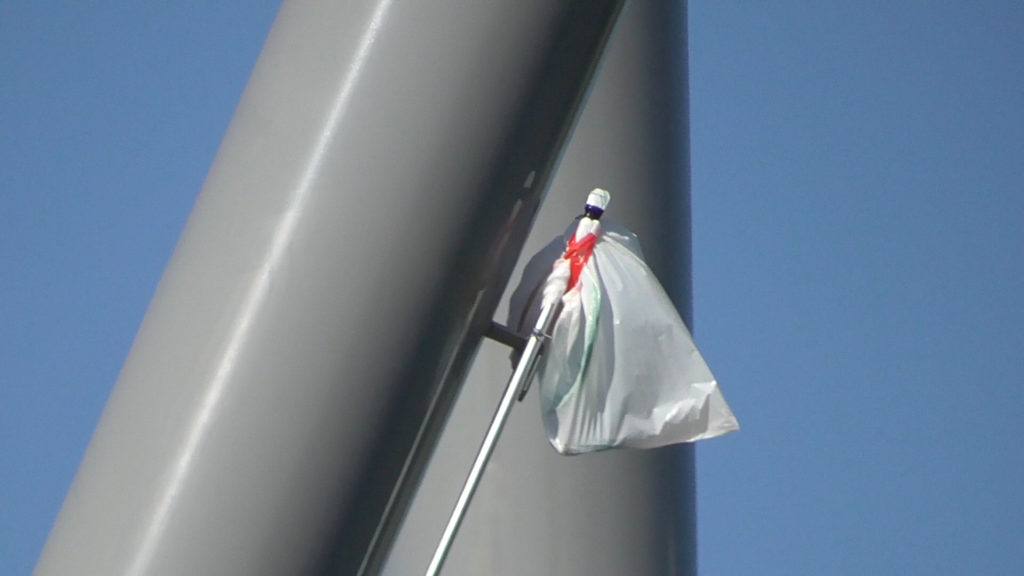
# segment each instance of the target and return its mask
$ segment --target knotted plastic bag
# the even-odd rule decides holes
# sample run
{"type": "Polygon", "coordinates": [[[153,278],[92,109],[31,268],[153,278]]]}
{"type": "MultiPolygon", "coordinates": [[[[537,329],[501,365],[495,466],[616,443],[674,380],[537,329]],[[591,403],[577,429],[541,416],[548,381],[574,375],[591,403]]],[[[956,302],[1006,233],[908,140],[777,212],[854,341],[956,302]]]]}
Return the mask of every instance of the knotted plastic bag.
{"type": "Polygon", "coordinates": [[[585,216],[530,260],[511,299],[509,325],[522,332],[532,327],[543,303],[561,299],[561,310],[538,368],[537,383],[544,426],[552,446],[562,454],[577,454],[619,447],[648,448],[715,437],[738,429],[738,424],[689,332],[663,288],[644,261],[637,237],[624,228],[585,216]]]}

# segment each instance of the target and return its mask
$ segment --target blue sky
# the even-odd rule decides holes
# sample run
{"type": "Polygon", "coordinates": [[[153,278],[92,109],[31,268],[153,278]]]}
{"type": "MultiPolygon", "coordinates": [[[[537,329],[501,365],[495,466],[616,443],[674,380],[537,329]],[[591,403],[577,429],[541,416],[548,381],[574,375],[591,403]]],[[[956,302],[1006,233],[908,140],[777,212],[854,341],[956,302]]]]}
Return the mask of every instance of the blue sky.
{"type": "Polygon", "coordinates": [[[988,2],[692,3],[690,44],[696,336],[744,427],[740,434],[699,447],[700,554],[703,574],[1024,574],[1024,448],[1024,330],[1024,3],[988,2]]]}
{"type": "MultiPolygon", "coordinates": [[[[700,574],[1019,574],[1024,572],[1024,422],[1024,55],[1024,3],[990,2],[693,2],[690,7],[691,121],[696,338],[745,428],[741,432],[698,448],[700,574]]],[[[277,2],[190,3],[0,3],[0,504],[0,574],[30,573],[228,123],[277,9],[277,2]]]]}

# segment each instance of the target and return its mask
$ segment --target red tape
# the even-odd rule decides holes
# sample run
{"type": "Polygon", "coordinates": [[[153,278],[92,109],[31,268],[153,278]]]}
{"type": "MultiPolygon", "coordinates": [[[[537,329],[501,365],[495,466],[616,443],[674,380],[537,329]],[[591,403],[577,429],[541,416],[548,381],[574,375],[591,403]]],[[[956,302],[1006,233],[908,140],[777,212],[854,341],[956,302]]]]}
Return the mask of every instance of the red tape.
{"type": "Polygon", "coordinates": [[[567,291],[572,289],[578,282],[583,269],[593,253],[594,247],[597,241],[597,236],[591,232],[585,236],[582,240],[577,241],[575,236],[570,240],[567,249],[563,258],[570,261],[570,269],[571,273],[567,291]]]}

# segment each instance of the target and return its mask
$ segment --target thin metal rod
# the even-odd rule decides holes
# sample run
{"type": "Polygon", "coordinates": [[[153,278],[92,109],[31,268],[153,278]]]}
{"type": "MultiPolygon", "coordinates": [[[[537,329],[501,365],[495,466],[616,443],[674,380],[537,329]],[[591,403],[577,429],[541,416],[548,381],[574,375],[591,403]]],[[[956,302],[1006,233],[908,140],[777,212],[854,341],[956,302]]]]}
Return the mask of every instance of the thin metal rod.
{"type": "Polygon", "coordinates": [[[523,353],[512,374],[458,498],[426,573],[427,576],[438,576],[458,530],[503,428],[519,391],[533,376],[541,350],[555,319],[559,301],[557,300],[543,308],[533,331],[526,341],[523,353]]]}

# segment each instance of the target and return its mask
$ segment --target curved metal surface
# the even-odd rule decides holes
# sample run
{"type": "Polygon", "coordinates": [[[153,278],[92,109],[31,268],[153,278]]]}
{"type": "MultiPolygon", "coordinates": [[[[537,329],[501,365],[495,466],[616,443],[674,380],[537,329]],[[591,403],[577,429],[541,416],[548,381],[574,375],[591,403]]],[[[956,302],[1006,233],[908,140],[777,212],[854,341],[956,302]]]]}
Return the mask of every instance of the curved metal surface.
{"type": "Polygon", "coordinates": [[[284,574],[373,572],[381,560],[424,462],[433,441],[495,307],[621,2],[605,1],[567,4],[550,0],[488,3],[367,1],[345,3],[288,1],[281,10],[242,101],[147,315],[36,569],[36,574],[284,574]]]}
{"type": "MultiPolygon", "coordinates": [[[[650,451],[611,451],[574,457],[560,456],[547,444],[534,392],[513,410],[445,565],[444,575],[475,575],[566,574],[596,576],[696,574],[694,450],[692,444],[650,451]]],[[[601,186],[613,192],[613,200],[605,217],[624,223],[638,233],[648,260],[691,326],[689,172],[685,3],[652,1],[632,1],[622,15],[578,124],[523,252],[530,255],[566,229],[590,189],[601,186]]],[[[510,372],[509,349],[489,341],[479,352],[384,573],[391,576],[423,574],[510,372]]],[[[504,301],[498,312],[504,322],[504,301]]]]}

